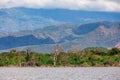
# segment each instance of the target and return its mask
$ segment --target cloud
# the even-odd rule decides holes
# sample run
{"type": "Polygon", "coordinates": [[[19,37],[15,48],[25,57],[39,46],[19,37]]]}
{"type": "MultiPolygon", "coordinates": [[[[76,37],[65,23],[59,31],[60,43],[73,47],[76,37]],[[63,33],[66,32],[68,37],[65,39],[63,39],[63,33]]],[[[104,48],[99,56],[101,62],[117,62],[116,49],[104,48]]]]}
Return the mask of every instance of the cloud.
{"type": "Polygon", "coordinates": [[[82,10],[97,11],[111,11],[120,12],[120,0],[0,0],[0,8],[7,8],[16,7],[20,7],[35,8],[54,8],[67,9],[78,10],[82,10]]]}

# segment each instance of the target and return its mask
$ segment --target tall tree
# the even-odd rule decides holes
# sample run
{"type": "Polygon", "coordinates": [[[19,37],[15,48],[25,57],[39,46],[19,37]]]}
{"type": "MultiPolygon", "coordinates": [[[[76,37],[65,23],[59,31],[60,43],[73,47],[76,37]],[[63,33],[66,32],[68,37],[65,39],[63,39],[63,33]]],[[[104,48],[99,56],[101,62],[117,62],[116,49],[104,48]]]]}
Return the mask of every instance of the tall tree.
{"type": "Polygon", "coordinates": [[[31,48],[27,48],[26,53],[27,53],[26,56],[26,62],[30,61],[30,58],[31,48]]]}
{"type": "Polygon", "coordinates": [[[56,66],[56,64],[58,57],[59,56],[62,51],[63,53],[63,49],[60,45],[56,45],[53,50],[54,56],[54,66],[56,66]]]}

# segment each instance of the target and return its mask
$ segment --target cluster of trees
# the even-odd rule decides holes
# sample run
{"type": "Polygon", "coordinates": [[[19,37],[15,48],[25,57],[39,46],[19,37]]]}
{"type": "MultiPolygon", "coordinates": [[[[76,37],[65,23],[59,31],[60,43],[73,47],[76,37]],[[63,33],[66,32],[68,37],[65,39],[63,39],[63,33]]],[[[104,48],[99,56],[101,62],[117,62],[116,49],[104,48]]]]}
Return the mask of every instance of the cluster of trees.
{"type": "Polygon", "coordinates": [[[31,49],[27,49],[26,51],[22,51],[12,50],[8,52],[4,52],[0,53],[0,66],[18,66],[22,67],[29,66],[52,66],[50,67],[55,66],[79,66],[83,67],[96,66],[100,67],[101,66],[120,66],[120,49],[116,48],[113,48],[109,50],[104,48],[87,48],[83,50],[80,50],[75,47],[73,49],[69,50],[66,52],[64,52],[63,48],[61,46],[57,45],[54,49],[52,53],[50,54],[46,54],[42,53],[32,52],[31,49]]]}

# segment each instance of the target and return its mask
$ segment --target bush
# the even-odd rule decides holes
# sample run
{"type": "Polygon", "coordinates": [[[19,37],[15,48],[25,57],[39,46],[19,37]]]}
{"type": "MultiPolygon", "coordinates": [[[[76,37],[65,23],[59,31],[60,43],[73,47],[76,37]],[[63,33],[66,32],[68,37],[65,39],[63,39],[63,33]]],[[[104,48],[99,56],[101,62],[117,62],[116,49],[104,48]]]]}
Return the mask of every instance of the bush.
{"type": "Polygon", "coordinates": [[[111,55],[120,54],[120,49],[116,48],[113,48],[107,52],[109,53],[107,54],[111,55]]]}

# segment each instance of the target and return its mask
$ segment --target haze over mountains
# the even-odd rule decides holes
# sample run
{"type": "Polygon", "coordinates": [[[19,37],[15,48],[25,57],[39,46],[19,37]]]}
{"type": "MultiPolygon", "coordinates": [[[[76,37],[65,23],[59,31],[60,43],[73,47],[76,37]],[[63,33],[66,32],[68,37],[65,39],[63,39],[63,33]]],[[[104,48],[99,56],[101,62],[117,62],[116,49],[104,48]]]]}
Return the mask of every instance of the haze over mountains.
{"type": "Polygon", "coordinates": [[[91,23],[89,22],[104,21],[120,21],[120,13],[110,12],[95,12],[74,10],[57,9],[39,9],[23,8],[11,8],[9,9],[0,9],[0,32],[5,31],[11,32],[12,31],[28,30],[32,30],[43,27],[48,26],[64,23],[80,24],[91,23]],[[13,28],[15,29],[12,29],[13,28]]]}
{"type": "Polygon", "coordinates": [[[39,9],[21,8],[12,8],[8,9],[0,9],[0,50],[4,50],[8,49],[15,48],[19,47],[19,49],[22,49],[29,46],[30,47],[34,48],[34,50],[42,52],[47,52],[51,50],[54,46],[54,45],[59,44],[63,46],[65,50],[70,49],[72,45],[73,46],[79,46],[80,48],[93,47],[104,47],[108,48],[113,47],[119,43],[120,41],[120,13],[118,12],[102,12],[82,11],[73,10],[57,9],[39,9]]]}

